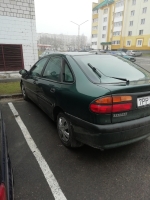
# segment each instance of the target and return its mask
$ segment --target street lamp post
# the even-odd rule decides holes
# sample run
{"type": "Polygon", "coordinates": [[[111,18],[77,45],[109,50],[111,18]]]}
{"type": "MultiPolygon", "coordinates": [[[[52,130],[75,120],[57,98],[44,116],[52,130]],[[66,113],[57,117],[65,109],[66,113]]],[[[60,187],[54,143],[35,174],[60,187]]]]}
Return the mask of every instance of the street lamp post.
{"type": "Polygon", "coordinates": [[[80,24],[78,24],[72,21],[71,22],[78,26],[78,52],[79,50],[79,42],[80,30],[80,26],[88,21],[87,19],[86,21],[80,24]]]}

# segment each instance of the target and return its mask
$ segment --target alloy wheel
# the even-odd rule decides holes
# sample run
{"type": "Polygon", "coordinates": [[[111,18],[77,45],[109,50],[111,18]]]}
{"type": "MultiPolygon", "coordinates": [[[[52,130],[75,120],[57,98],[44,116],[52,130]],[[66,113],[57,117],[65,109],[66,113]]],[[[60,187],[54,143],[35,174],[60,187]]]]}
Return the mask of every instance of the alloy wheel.
{"type": "Polygon", "coordinates": [[[59,133],[60,136],[63,141],[68,142],[69,138],[69,126],[67,121],[64,117],[60,117],[58,121],[58,125],[59,133]]]}

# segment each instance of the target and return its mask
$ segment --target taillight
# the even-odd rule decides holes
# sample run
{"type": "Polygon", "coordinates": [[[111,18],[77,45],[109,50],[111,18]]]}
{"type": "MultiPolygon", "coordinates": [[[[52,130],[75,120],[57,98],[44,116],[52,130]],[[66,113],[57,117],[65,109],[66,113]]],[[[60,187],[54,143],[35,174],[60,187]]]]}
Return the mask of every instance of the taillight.
{"type": "Polygon", "coordinates": [[[95,100],[95,101],[90,104],[90,110],[95,113],[101,113],[105,114],[121,112],[128,111],[132,109],[132,97],[130,96],[114,96],[110,97],[111,96],[107,97],[101,98],[95,100]]]}
{"type": "Polygon", "coordinates": [[[7,200],[6,195],[6,190],[4,184],[1,184],[0,187],[0,200],[7,200]]]}

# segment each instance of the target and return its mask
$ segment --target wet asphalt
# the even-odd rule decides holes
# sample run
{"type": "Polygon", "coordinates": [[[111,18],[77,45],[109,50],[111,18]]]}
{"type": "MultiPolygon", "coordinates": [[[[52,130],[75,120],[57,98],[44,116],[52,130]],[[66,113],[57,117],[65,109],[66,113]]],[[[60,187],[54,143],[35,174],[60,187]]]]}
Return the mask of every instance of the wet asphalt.
{"type": "MultiPolygon", "coordinates": [[[[149,138],[137,143],[119,148],[102,151],[86,146],[86,145],[81,148],[72,150],[68,149],[62,145],[58,137],[56,129],[56,124],[39,108],[30,101],[28,102],[22,100],[13,102],[14,105],[40,151],[47,162],[67,199],[68,200],[131,200],[146,200],[150,199],[150,140],[149,138]]],[[[28,146],[18,125],[15,120],[13,115],[6,101],[5,103],[1,103],[0,108],[2,111],[6,127],[6,131],[8,139],[9,151],[14,171],[15,185],[15,200],[50,200],[54,198],[38,164],[28,146]]]]}
{"type": "MultiPolygon", "coordinates": [[[[13,101],[13,103],[23,121],[31,135],[38,148],[48,164],[58,182],[67,200],[150,200],[150,137],[140,142],[119,148],[102,151],[89,147],[85,145],[78,149],[74,149],[70,150],[63,146],[58,137],[56,125],[43,111],[30,101],[27,102],[20,99],[19,101],[13,101]]],[[[35,158],[30,150],[16,121],[8,105],[8,100],[0,103],[0,108],[2,111],[6,127],[6,132],[8,140],[9,152],[11,159],[14,173],[15,185],[15,200],[53,200],[54,198],[42,172],[35,158]]],[[[137,63],[149,71],[150,71],[150,58],[146,58],[138,57],[136,63],[137,63]]]]}

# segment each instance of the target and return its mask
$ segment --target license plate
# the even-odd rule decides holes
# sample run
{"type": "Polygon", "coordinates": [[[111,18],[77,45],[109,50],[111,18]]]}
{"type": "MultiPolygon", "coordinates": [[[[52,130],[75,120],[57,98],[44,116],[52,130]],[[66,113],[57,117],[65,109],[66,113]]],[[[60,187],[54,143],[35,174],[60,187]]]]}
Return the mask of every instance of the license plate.
{"type": "Polygon", "coordinates": [[[146,96],[146,97],[137,98],[137,105],[138,107],[150,105],[150,96],[146,96]]]}

